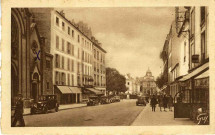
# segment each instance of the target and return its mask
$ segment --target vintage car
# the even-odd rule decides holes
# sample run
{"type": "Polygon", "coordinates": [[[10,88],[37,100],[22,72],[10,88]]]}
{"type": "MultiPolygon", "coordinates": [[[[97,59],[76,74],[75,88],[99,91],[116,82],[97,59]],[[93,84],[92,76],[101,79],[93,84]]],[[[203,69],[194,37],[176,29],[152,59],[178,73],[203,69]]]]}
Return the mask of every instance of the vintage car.
{"type": "Polygon", "coordinates": [[[110,103],[119,102],[120,102],[120,96],[114,96],[110,98],[110,103]]]}
{"type": "Polygon", "coordinates": [[[87,106],[94,106],[99,104],[99,100],[98,96],[91,96],[90,98],[89,96],[89,101],[87,102],[87,106]]]}
{"type": "Polygon", "coordinates": [[[108,97],[107,96],[104,96],[100,97],[100,103],[103,104],[109,104],[110,102],[108,97]]]}
{"type": "Polygon", "coordinates": [[[57,113],[58,111],[59,105],[57,101],[57,95],[44,95],[39,97],[39,101],[38,102],[34,102],[32,106],[31,107],[31,114],[40,113],[46,113],[50,110],[54,109],[57,113]]]}
{"type": "Polygon", "coordinates": [[[136,103],[137,107],[138,105],[142,105],[146,106],[147,102],[146,99],[147,98],[143,96],[139,96],[137,99],[136,103]]]}

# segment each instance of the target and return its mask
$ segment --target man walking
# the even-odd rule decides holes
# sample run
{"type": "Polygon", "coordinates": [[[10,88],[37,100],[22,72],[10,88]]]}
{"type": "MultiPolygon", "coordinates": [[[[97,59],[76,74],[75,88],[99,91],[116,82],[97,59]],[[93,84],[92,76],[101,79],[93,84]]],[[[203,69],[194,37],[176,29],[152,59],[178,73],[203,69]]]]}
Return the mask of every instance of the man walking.
{"type": "Polygon", "coordinates": [[[155,111],[156,106],[157,102],[157,98],[156,100],[155,96],[154,94],[151,100],[151,103],[150,103],[152,107],[152,111],[156,112],[155,111]]]}
{"type": "Polygon", "coordinates": [[[163,98],[163,103],[164,111],[166,111],[165,108],[167,108],[168,99],[165,94],[163,98]]]}
{"type": "Polygon", "coordinates": [[[16,106],[14,115],[14,119],[12,123],[12,127],[15,127],[18,120],[20,122],[20,126],[23,127],[25,126],[25,123],[23,117],[23,106],[22,95],[20,94],[18,94],[18,99],[16,103],[16,106]]]}
{"type": "Polygon", "coordinates": [[[158,101],[160,109],[161,113],[162,112],[163,102],[163,97],[164,96],[160,95],[158,101]]]}

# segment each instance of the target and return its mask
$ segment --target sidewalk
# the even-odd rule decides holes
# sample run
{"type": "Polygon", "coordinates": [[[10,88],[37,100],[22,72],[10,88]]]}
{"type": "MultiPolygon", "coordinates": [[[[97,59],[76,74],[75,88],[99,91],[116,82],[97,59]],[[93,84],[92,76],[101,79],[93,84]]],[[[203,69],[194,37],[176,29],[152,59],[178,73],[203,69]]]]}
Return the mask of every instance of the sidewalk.
{"type": "Polygon", "coordinates": [[[196,125],[195,123],[188,118],[178,118],[174,119],[174,114],[173,110],[172,112],[167,109],[167,112],[162,111],[161,113],[159,107],[156,107],[156,111],[154,112],[153,113],[149,104],[147,104],[147,105],[131,125],[132,126],[154,126],[175,125],[196,125]]]}
{"type": "MultiPolygon", "coordinates": [[[[79,103],[81,104],[71,104],[61,105],[59,106],[59,110],[74,109],[72,108],[86,107],[87,105],[88,104],[83,104],[79,103]]],[[[30,114],[30,108],[25,108],[24,111],[23,115],[27,115],[30,114]]]]}

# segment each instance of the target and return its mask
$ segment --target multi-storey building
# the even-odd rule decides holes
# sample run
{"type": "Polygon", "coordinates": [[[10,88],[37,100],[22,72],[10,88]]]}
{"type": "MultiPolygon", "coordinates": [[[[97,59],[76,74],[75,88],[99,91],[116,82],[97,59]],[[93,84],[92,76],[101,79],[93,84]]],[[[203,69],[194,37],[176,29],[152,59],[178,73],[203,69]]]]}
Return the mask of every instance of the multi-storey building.
{"type": "Polygon", "coordinates": [[[11,106],[15,105],[15,102],[17,94],[22,94],[24,99],[24,107],[30,107],[28,102],[32,99],[37,101],[39,96],[47,94],[53,94],[52,73],[52,60],[53,56],[50,54],[50,50],[46,49],[47,43],[45,37],[41,37],[39,32],[39,28],[33,17],[31,12],[27,9],[23,8],[12,8],[11,13],[11,106]]]}
{"type": "Polygon", "coordinates": [[[188,74],[179,80],[183,85],[182,89],[183,91],[181,95],[182,95],[182,102],[185,100],[192,104],[192,107],[190,108],[191,116],[192,119],[196,119],[198,107],[204,109],[202,110],[209,113],[209,60],[208,35],[209,29],[208,31],[209,23],[209,16],[208,7],[187,7],[189,14],[189,45],[189,56],[188,54],[189,60],[189,65],[188,74]]]}
{"type": "Polygon", "coordinates": [[[83,29],[81,28],[81,24],[76,24],[68,20],[63,12],[59,12],[53,9],[45,8],[47,9],[37,9],[33,8],[35,9],[31,9],[34,14],[35,19],[41,29],[41,33],[46,37],[48,41],[50,52],[54,55],[53,62],[53,70],[52,72],[54,76],[53,79],[53,83],[55,86],[55,92],[58,96],[59,103],[76,103],[81,102],[82,98],[87,98],[89,94],[101,94],[93,88],[93,70],[92,66],[93,62],[92,56],[93,52],[93,47],[94,45],[89,36],[91,34],[85,34],[83,29]],[[84,89],[88,87],[90,89],[84,89]]]}
{"type": "Polygon", "coordinates": [[[105,56],[106,52],[102,47],[101,43],[97,43],[99,42],[93,37],[91,38],[93,42],[93,75],[94,85],[95,89],[99,90],[106,95],[106,75],[105,60],[105,56]]]}
{"type": "Polygon", "coordinates": [[[145,95],[149,95],[147,96],[151,95],[149,96],[156,94],[157,90],[156,84],[154,78],[154,76],[152,76],[152,72],[148,69],[145,76],[142,78],[141,82],[142,94],[145,95]]]}
{"type": "Polygon", "coordinates": [[[125,76],[126,80],[126,84],[125,84],[127,89],[127,93],[130,94],[134,94],[135,93],[134,90],[135,90],[134,87],[134,78],[132,78],[130,74],[126,74],[125,76]]]}

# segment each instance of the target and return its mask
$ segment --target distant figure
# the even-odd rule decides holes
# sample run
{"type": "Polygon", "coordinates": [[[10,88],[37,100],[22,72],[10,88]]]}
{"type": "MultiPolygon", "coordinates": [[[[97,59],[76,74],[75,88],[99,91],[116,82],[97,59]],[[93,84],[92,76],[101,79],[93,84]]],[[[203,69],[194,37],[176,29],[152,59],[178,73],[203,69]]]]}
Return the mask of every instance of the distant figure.
{"type": "Polygon", "coordinates": [[[173,103],[173,98],[170,94],[168,101],[168,103],[169,111],[172,111],[173,103]]]}
{"type": "Polygon", "coordinates": [[[156,100],[155,96],[154,94],[151,100],[151,103],[150,103],[152,107],[152,111],[156,112],[155,111],[156,106],[157,102],[157,98],[156,100]]]}
{"type": "Polygon", "coordinates": [[[22,95],[20,94],[18,94],[18,99],[16,103],[16,106],[14,115],[14,119],[12,123],[12,127],[15,127],[18,120],[20,122],[20,126],[23,127],[25,126],[25,124],[23,116],[23,106],[22,95]]]}
{"type": "Polygon", "coordinates": [[[158,100],[159,105],[160,109],[161,113],[162,112],[163,102],[163,96],[161,95],[158,100]]]}
{"type": "Polygon", "coordinates": [[[164,111],[167,111],[165,110],[167,107],[168,99],[165,94],[163,98],[163,103],[164,111]]]}

